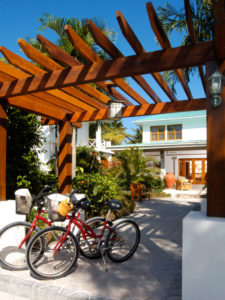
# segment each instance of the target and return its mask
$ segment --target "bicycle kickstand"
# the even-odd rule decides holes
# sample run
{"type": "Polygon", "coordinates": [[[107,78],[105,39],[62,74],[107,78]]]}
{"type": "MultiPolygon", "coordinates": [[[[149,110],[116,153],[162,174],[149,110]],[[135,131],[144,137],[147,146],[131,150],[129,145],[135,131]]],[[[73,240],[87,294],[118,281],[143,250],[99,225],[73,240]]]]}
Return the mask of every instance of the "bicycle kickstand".
{"type": "Polygon", "coordinates": [[[101,253],[101,255],[104,267],[106,272],[108,272],[107,264],[104,256],[105,254],[103,250],[101,253]]]}

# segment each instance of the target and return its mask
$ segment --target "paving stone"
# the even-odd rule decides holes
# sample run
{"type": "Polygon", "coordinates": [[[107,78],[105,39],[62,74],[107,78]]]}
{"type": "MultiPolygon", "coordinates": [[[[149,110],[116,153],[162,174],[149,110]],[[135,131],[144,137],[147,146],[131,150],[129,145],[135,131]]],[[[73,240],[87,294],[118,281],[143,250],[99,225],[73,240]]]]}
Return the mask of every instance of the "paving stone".
{"type": "Polygon", "coordinates": [[[145,201],[137,204],[137,210],[129,217],[134,219],[139,225],[141,232],[141,243],[133,258],[121,264],[114,263],[107,259],[109,272],[105,272],[101,260],[90,260],[80,257],[76,267],[72,272],[63,278],[52,280],[46,280],[40,281],[31,277],[28,271],[12,272],[0,268],[0,294],[8,293],[12,299],[4,297],[0,299],[15,300],[76,300],[181,300],[181,270],[182,266],[181,262],[182,252],[182,219],[192,210],[199,210],[199,203],[193,201],[190,202],[185,199],[175,200],[169,200],[151,199],[151,201],[145,201]]]}

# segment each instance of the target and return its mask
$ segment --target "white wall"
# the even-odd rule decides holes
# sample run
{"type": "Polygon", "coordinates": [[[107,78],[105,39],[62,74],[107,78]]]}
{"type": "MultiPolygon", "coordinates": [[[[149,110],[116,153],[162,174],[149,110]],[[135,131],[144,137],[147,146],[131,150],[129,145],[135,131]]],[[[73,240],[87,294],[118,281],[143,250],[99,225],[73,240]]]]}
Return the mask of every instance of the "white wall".
{"type": "Polygon", "coordinates": [[[83,122],[82,125],[82,127],[77,129],[77,146],[88,146],[89,138],[89,122],[83,122]]]}
{"type": "MultiPolygon", "coordinates": [[[[165,126],[165,130],[167,125],[171,125],[182,124],[182,139],[183,141],[194,140],[206,140],[206,118],[205,116],[202,116],[198,117],[186,117],[182,119],[160,120],[149,121],[145,121],[142,126],[143,126],[143,131],[142,142],[145,143],[156,143],[159,141],[151,141],[150,138],[150,127],[153,126],[158,126],[162,125],[165,126]]],[[[165,141],[167,140],[167,131],[165,131],[165,141]]]]}
{"type": "Polygon", "coordinates": [[[225,275],[225,218],[213,218],[207,217],[202,212],[192,211],[183,220],[183,244],[182,267],[182,300],[225,300],[225,285],[224,283],[225,275]]]}

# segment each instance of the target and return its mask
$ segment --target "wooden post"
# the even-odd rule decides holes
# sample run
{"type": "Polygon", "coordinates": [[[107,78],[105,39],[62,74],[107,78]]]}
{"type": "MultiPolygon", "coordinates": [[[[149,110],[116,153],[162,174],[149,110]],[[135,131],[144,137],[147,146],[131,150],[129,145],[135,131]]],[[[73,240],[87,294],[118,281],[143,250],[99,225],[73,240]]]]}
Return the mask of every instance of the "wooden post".
{"type": "Polygon", "coordinates": [[[60,122],[59,129],[59,190],[60,192],[65,194],[67,193],[71,193],[72,189],[72,144],[71,146],[72,138],[72,127],[71,123],[67,120],[60,122]]]}
{"type": "Polygon", "coordinates": [[[6,155],[7,137],[7,115],[4,107],[2,106],[4,105],[0,105],[0,200],[6,200],[6,155]]]}
{"type": "MultiPolygon", "coordinates": [[[[207,90],[207,157],[208,161],[207,180],[207,216],[214,217],[225,217],[225,93],[222,94],[222,103],[219,107],[215,108],[210,104],[209,87],[207,90]]],[[[206,71],[207,79],[216,69],[216,63],[211,62],[206,65],[206,71]]],[[[208,79],[206,84],[208,85],[208,79]]]]}
{"type": "Polygon", "coordinates": [[[76,132],[77,128],[74,126],[72,126],[72,180],[76,175],[76,132]]]}

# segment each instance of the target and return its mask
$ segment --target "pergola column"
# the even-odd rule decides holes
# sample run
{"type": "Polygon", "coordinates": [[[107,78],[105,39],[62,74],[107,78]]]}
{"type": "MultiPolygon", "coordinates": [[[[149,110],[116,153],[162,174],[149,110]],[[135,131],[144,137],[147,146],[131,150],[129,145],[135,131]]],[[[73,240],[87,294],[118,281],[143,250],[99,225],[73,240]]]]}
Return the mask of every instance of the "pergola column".
{"type": "Polygon", "coordinates": [[[0,105],[0,159],[0,200],[6,200],[6,154],[7,136],[7,115],[4,107],[2,106],[4,105],[0,105]]]}
{"type": "MultiPolygon", "coordinates": [[[[224,130],[225,126],[225,93],[222,94],[222,103],[219,107],[215,108],[210,104],[210,96],[208,91],[207,94],[207,158],[208,162],[207,179],[207,215],[211,217],[225,217],[225,151],[225,134],[224,130]]],[[[208,79],[216,69],[216,63],[208,63],[206,67],[206,73],[208,79]]]]}
{"type": "Polygon", "coordinates": [[[71,123],[67,120],[60,122],[59,129],[59,190],[60,192],[65,194],[67,193],[71,193],[72,189],[72,136],[72,127],[71,123]]]}

